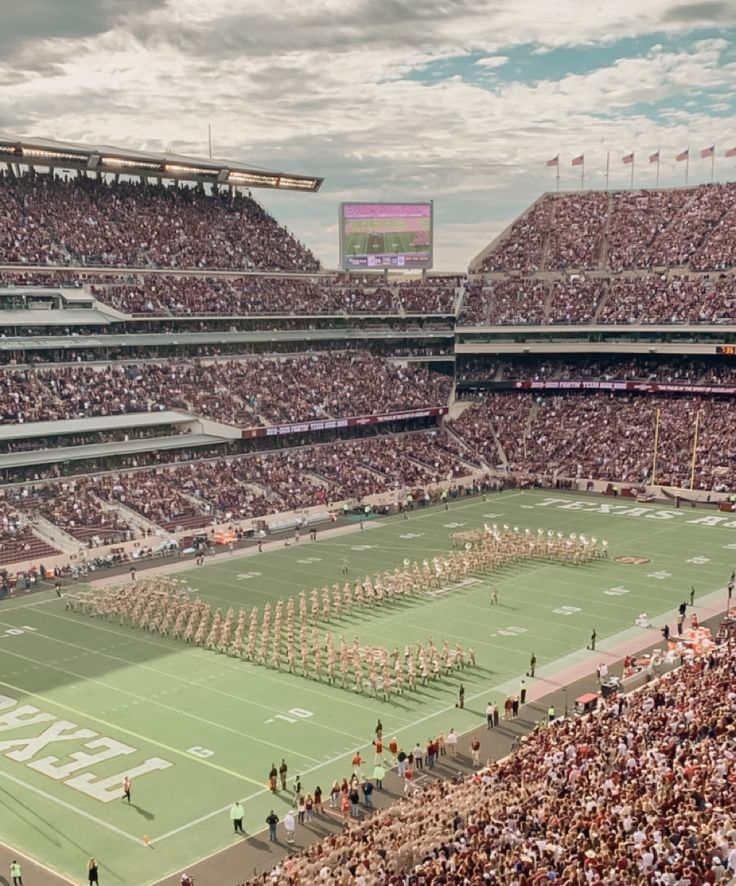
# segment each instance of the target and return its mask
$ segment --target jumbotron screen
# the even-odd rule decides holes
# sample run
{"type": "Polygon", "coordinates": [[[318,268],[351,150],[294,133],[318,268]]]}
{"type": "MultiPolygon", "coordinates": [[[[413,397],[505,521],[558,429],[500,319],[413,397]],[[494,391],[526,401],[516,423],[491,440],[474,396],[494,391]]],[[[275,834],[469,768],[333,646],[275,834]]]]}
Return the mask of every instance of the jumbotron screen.
{"type": "Polygon", "coordinates": [[[340,207],[340,233],[341,267],[347,270],[360,269],[381,269],[388,268],[417,269],[430,268],[432,264],[432,238],[433,230],[432,203],[342,203],[340,207]]]}

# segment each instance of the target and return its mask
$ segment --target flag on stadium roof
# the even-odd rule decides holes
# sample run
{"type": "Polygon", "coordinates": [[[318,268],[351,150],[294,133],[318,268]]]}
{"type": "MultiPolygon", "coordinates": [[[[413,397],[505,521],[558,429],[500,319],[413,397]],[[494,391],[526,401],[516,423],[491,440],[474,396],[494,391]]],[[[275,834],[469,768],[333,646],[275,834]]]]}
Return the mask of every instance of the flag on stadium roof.
{"type": "Polygon", "coordinates": [[[571,164],[573,166],[579,166],[584,164],[584,154],[582,154],[572,159],[571,164]]]}
{"type": "Polygon", "coordinates": [[[732,157],[736,157],[736,147],[729,149],[727,149],[725,153],[725,157],[729,158],[732,157]]]}
{"type": "Polygon", "coordinates": [[[623,155],[622,162],[625,164],[633,164],[634,162],[634,152],[632,152],[628,154],[624,156],[623,155]]]}
{"type": "Polygon", "coordinates": [[[700,154],[702,159],[713,157],[715,152],[715,147],[716,146],[712,145],[708,147],[701,150],[700,154]]]}
{"type": "Polygon", "coordinates": [[[678,161],[688,160],[689,156],[689,148],[688,148],[676,155],[676,161],[680,162],[678,161]]]}
{"type": "Polygon", "coordinates": [[[660,152],[658,149],[657,151],[649,155],[649,163],[659,163],[660,157],[660,152]]]}
{"type": "Polygon", "coordinates": [[[559,154],[553,158],[547,161],[546,166],[547,164],[547,167],[559,166],[559,154]]]}

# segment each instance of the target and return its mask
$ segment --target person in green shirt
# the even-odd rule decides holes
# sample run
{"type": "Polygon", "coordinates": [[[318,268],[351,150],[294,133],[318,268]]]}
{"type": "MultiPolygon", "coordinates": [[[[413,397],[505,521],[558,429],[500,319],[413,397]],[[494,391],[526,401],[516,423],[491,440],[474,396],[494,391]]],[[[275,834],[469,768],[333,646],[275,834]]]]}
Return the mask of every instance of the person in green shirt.
{"type": "Polygon", "coordinates": [[[376,782],[376,787],[380,790],[382,790],[382,781],[385,776],[386,772],[385,767],[383,766],[381,761],[377,761],[374,767],[373,773],[373,777],[376,782]]]}
{"type": "Polygon", "coordinates": [[[243,827],[244,809],[239,801],[235,801],[230,810],[230,818],[233,824],[235,834],[236,833],[244,833],[243,827]]]}
{"type": "Polygon", "coordinates": [[[12,860],[10,867],[10,874],[12,881],[13,886],[23,886],[21,865],[19,864],[17,860],[12,860]]]}

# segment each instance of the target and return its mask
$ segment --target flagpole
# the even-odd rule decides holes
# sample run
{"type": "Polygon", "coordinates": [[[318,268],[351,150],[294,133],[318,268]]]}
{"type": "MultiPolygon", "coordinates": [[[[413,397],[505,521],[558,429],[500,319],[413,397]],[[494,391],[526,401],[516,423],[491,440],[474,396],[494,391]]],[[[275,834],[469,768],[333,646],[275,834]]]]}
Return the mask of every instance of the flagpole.
{"type": "Polygon", "coordinates": [[[655,187],[659,187],[660,166],[661,148],[658,147],[657,158],[656,178],[655,187]]]}
{"type": "Polygon", "coordinates": [[[711,158],[711,185],[714,181],[714,169],[715,161],[716,147],[714,143],[711,158]]]}
{"type": "Polygon", "coordinates": [[[688,184],[689,174],[689,146],[688,148],[686,157],[685,178],[685,186],[689,185],[688,184]]]}
{"type": "Polygon", "coordinates": [[[607,154],[606,173],[605,177],[606,183],[606,192],[609,188],[609,181],[610,159],[610,149],[607,154]]]}
{"type": "Polygon", "coordinates": [[[584,155],[583,158],[581,165],[581,190],[584,189],[584,170],[585,166],[584,161],[584,155]]]}
{"type": "Polygon", "coordinates": [[[631,169],[630,188],[633,189],[634,183],[634,174],[635,160],[635,156],[633,153],[632,156],[631,169]]]}

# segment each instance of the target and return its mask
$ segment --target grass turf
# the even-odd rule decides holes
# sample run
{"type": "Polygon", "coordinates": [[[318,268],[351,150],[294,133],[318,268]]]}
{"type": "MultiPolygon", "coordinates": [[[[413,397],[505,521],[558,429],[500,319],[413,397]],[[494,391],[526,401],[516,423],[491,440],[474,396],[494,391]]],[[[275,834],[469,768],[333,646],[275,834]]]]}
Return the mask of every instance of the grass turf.
{"type": "Polygon", "coordinates": [[[584,650],[594,627],[601,646],[632,626],[639,611],[666,617],[674,631],[675,610],[694,583],[698,598],[726,584],[735,557],[734,522],[711,513],[544,492],[508,493],[454,502],[448,512],[437,508],[369,524],[364,531],[307,541],[249,557],[225,557],[180,574],[198,595],[219,607],[258,605],[343,580],[341,562],[348,557],[352,579],[451,549],[451,533],[490,522],[596,535],[609,540],[609,560],[578,568],[549,564],[518,565],[432,599],[388,604],[380,610],[333,623],[334,633],[392,647],[432,637],[475,647],[479,667],[434,682],[389,703],[66,611],[62,600],[40,595],[0,605],[0,693],[27,706],[26,722],[11,719],[19,707],[0,701],[0,802],[4,807],[4,840],[78,881],[89,856],[97,856],[106,883],[149,883],[233,843],[227,809],[236,797],[244,801],[247,831],[260,830],[272,805],[283,818],[287,798],[274,798],[264,789],[270,764],[286,758],[292,777],[300,773],[307,791],[348,773],[351,753],[368,748],[377,717],[383,719],[385,738],[395,734],[406,748],[441,730],[465,731],[481,723],[487,699],[501,702],[526,669],[532,650],[538,659],[538,674],[553,673],[563,657],[596,658],[584,650]],[[101,736],[123,743],[130,751],[58,778],[50,767],[70,764],[83,745],[101,736]],[[170,765],[133,779],[133,806],[119,800],[115,778],[154,758],[170,765]],[[112,777],[113,802],[101,802],[68,782],[89,772],[94,780],[112,777]],[[37,747],[19,742],[58,725],[63,718],[68,741],[37,747]],[[460,681],[466,686],[466,709],[454,708],[460,681]],[[636,566],[615,561],[618,555],[648,560],[636,566]],[[500,604],[490,606],[490,587],[498,589],[500,604]]]}

